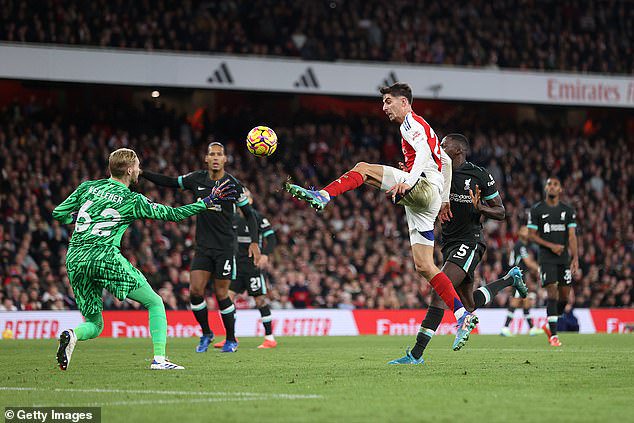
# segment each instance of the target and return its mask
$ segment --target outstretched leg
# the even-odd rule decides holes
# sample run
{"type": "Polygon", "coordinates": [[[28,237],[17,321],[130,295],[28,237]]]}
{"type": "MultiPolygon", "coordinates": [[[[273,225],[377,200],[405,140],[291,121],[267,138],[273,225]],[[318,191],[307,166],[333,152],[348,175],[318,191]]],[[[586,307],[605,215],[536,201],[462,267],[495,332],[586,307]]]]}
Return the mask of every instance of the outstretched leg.
{"type": "Polygon", "coordinates": [[[313,207],[318,210],[322,210],[332,198],[343,193],[357,188],[365,183],[366,184],[380,189],[382,185],[384,170],[384,166],[377,164],[371,164],[363,162],[358,162],[352,169],[345,173],[322,189],[318,190],[307,189],[294,184],[286,183],[284,188],[292,195],[297,198],[306,201],[313,207]]]}

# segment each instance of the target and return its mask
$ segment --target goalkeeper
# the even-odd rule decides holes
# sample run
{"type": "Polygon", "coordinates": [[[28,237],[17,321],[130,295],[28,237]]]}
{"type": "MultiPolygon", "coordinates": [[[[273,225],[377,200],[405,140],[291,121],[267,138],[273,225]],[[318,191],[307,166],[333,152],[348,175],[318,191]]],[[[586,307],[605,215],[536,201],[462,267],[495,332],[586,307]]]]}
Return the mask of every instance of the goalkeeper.
{"type": "Polygon", "coordinates": [[[103,308],[102,293],[104,287],[121,301],[127,298],[140,302],[149,312],[149,324],[154,352],[154,358],[150,368],[156,370],[175,370],[184,368],[167,360],[165,354],[167,331],[167,321],[164,305],[161,298],[150,286],[143,274],[130,263],[119,251],[121,239],[128,226],[136,219],[151,219],[169,221],[179,221],[206,210],[221,200],[235,200],[236,192],[233,184],[227,182],[214,188],[209,196],[195,203],[175,208],[151,202],[144,195],[130,191],[129,186],[137,183],[140,170],[138,157],[132,149],[120,148],[109,155],[109,170],[112,178],[84,182],[53,211],[53,217],[64,224],[75,223],[75,229],[69,244],[66,259],[67,271],[78,307],[85,321],[74,329],[65,330],[60,334],[57,360],[61,370],[67,370],[76,342],[97,337],[103,330],[103,318],[101,313],[103,308]]]}

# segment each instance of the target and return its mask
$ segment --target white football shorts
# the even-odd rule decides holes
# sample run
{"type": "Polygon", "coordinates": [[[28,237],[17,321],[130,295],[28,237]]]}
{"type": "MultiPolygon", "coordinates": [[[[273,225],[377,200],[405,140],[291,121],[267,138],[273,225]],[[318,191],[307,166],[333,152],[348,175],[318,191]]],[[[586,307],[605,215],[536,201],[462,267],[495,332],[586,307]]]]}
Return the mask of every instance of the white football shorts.
{"type": "MultiPolygon", "coordinates": [[[[429,194],[428,203],[425,208],[413,208],[409,206],[404,206],[406,214],[411,245],[418,244],[434,246],[434,224],[440,210],[441,204],[441,199],[440,192],[437,187],[432,184],[425,178],[421,177],[416,185],[423,184],[422,188],[429,194]]],[[[404,182],[409,176],[408,172],[389,166],[383,166],[383,176],[381,184],[381,191],[385,192],[398,183],[404,182]]]]}

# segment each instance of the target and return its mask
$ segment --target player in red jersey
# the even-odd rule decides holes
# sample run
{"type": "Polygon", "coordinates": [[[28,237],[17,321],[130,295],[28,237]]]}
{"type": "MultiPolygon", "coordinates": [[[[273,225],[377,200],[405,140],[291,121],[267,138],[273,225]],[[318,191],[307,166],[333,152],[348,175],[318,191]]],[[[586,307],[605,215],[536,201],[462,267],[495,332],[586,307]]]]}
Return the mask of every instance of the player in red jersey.
{"type": "MultiPolygon", "coordinates": [[[[466,310],[448,277],[438,269],[433,260],[434,242],[434,223],[442,206],[443,216],[448,213],[452,166],[451,160],[443,150],[434,131],[426,121],[412,110],[412,90],[408,84],[398,83],[380,90],[383,102],[383,110],[391,121],[399,124],[405,163],[400,163],[401,169],[383,165],[361,162],[321,190],[310,190],[287,182],[285,189],[295,197],[305,201],[318,210],[323,209],[331,199],[347,191],[355,189],[365,183],[388,194],[394,203],[405,207],[413,258],[417,272],[427,280],[449,308],[453,311],[458,323],[458,330],[452,349],[459,350],[465,344],[478,321],[477,317],[466,310]]],[[[422,358],[416,359],[407,351],[405,356],[389,363],[394,364],[423,364],[422,358]]]]}

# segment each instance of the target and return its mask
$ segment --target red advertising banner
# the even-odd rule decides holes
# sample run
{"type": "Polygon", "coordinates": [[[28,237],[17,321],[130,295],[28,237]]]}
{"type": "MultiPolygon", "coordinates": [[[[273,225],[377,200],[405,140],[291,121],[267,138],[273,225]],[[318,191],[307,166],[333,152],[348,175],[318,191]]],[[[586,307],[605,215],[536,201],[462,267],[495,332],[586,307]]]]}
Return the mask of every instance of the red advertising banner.
{"type": "MultiPolygon", "coordinates": [[[[364,335],[416,335],[419,330],[420,325],[426,314],[426,310],[353,310],[353,314],[356,322],[359,334],[364,335]]],[[[456,334],[456,320],[451,311],[445,309],[445,314],[436,334],[456,334]]],[[[478,333],[478,328],[476,328],[473,333],[478,333]]]]}
{"type": "MultiPolygon", "coordinates": [[[[427,310],[369,310],[297,309],[293,310],[272,310],[273,328],[275,336],[345,336],[368,335],[396,336],[400,335],[415,336],[427,310]]],[[[47,339],[56,338],[62,330],[75,327],[84,320],[78,311],[24,311],[20,312],[0,312],[0,331],[6,338],[23,339],[47,339]]],[[[581,333],[618,333],[631,332],[634,325],[634,309],[574,309],[574,315],[578,321],[581,333]]],[[[133,311],[103,311],[104,327],[101,337],[125,338],[150,337],[147,310],[133,311]]],[[[201,335],[200,328],[191,311],[167,311],[168,337],[197,337],[201,335]]],[[[263,336],[263,329],[259,312],[255,310],[237,310],[236,334],[240,337],[263,336]]],[[[485,334],[499,334],[507,315],[506,309],[483,309],[476,312],[480,321],[474,333],[485,334]]],[[[451,312],[447,310],[436,334],[456,334],[456,321],[451,312]]],[[[220,314],[212,310],[209,314],[210,326],[214,333],[221,336],[225,333],[220,314]]],[[[528,329],[522,314],[518,312],[509,327],[515,334],[526,333],[528,329]]],[[[545,309],[533,309],[530,314],[538,326],[546,322],[545,309]]]]}
{"type": "Polygon", "coordinates": [[[631,327],[634,326],[634,309],[589,309],[597,332],[614,333],[623,333],[632,331],[631,327]]]}
{"type": "MultiPolygon", "coordinates": [[[[107,311],[103,313],[104,321],[104,329],[100,337],[126,338],[149,337],[148,314],[146,311],[107,311]]],[[[188,337],[201,336],[201,332],[200,327],[191,311],[167,311],[168,331],[168,337],[188,337]]],[[[209,312],[209,321],[210,327],[215,334],[220,335],[225,335],[225,330],[218,312],[209,312]]]]}

